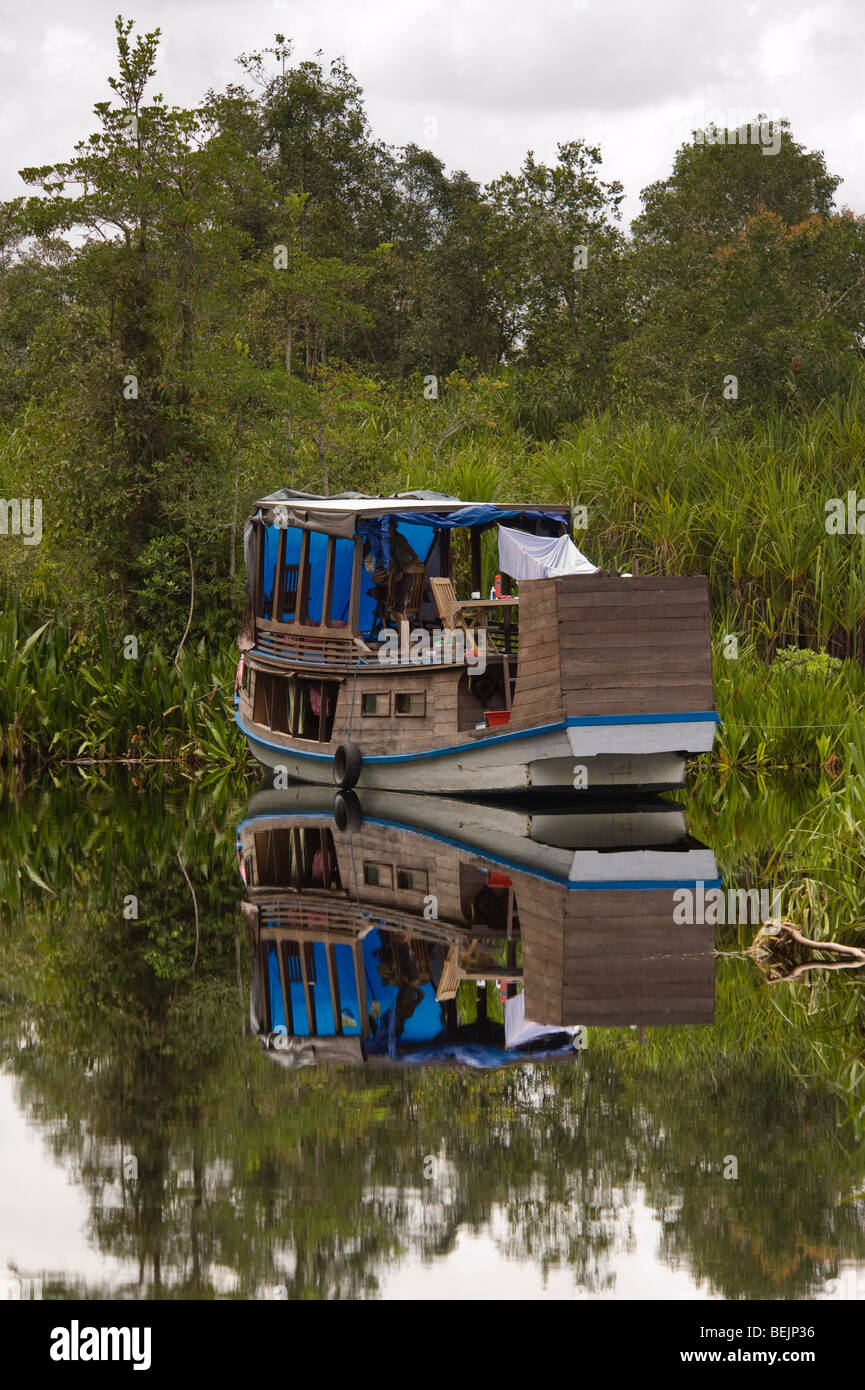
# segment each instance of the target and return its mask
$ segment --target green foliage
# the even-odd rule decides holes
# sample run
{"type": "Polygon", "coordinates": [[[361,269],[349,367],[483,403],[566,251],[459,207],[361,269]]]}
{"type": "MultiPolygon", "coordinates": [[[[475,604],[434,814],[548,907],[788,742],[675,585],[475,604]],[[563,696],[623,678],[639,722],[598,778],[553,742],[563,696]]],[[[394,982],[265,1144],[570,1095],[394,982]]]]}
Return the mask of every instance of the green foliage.
{"type": "Polygon", "coordinates": [[[191,762],[203,758],[220,765],[241,763],[244,746],[229,714],[235,663],[230,649],[221,643],[213,663],[208,658],[203,638],[176,663],[157,645],[144,643],[135,658],[124,657],[125,639],[112,633],[101,615],[93,631],[69,630],[59,615],[24,635],[17,604],[0,615],[0,727],[3,731],[0,765],[10,775],[71,759],[191,762]]]}
{"type": "Polygon", "coordinates": [[[828,677],[839,672],[843,664],[840,658],[829,656],[825,651],[815,651],[794,647],[777,649],[771,670],[789,670],[806,675],[828,677]]]}

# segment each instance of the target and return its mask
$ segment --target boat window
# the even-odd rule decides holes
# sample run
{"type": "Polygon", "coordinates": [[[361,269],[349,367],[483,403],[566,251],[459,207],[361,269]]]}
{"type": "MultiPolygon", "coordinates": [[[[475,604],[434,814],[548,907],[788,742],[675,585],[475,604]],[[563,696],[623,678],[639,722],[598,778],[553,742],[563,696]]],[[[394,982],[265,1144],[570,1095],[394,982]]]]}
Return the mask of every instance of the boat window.
{"type": "Polygon", "coordinates": [[[266,526],[263,535],[262,591],[262,617],[267,618],[273,617],[281,621],[291,621],[295,616],[298,582],[298,568],[302,532],[297,528],[280,529],[274,526],[266,526]],[[282,579],[278,601],[274,603],[273,598],[281,550],[283,556],[282,579]]]}
{"type": "Polygon", "coordinates": [[[254,720],[276,732],[314,741],[330,742],[339,690],[339,682],[304,679],[260,671],[256,673],[253,713],[254,720]]]}
{"type": "Polygon", "coordinates": [[[280,601],[275,608],[275,616],[281,621],[289,621],[296,618],[299,575],[299,565],[302,537],[302,532],[297,528],[289,528],[284,532],[285,537],[280,592],[280,601]]]}
{"type": "Polygon", "coordinates": [[[336,890],[341,888],[339,865],[331,831],[307,827],[281,827],[259,832],[255,835],[256,882],[282,887],[309,887],[336,890]]]}
{"type": "Polygon", "coordinates": [[[261,544],[263,549],[261,574],[262,580],[261,610],[263,617],[269,618],[273,611],[272,607],[273,591],[278,547],[281,536],[280,531],[274,526],[265,526],[262,531],[261,544]]]}
{"type": "Polygon", "coordinates": [[[423,717],[425,713],[425,692],[395,692],[395,715],[423,717]]]}
{"type": "Polygon", "coordinates": [[[390,694],[382,692],[367,692],[362,695],[362,716],[390,716],[390,694]]]}
{"type": "Polygon", "coordinates": [[[426,893],[428,888],[428,874],[426,870],[406,868],[397,868],[397,887],[403,890],[426,893]]]}
{"type": "Polygon", "coordinates": [[[367,885],[388,888],[393,888],[393,872],[391,864],[368,862],[364,861],[364,881],[367,885]]]}
{"type": "Polygon", "coordinates": [[[338,682],[328,682],[295,679],[290,682],[295,688],[293,716],[291,732],[299,737],[325,742],[330,742],[339,688],[338,682]]]}

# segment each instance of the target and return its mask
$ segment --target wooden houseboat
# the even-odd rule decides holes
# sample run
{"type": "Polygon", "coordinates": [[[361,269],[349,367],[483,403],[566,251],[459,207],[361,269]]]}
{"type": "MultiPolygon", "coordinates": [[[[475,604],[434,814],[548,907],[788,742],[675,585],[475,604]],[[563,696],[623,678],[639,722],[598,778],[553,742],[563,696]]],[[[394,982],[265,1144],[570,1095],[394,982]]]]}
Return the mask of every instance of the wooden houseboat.
{"type": "Polygon", "coordinates": [[[713,1017],[713,926],[678,924],[672,895],[680,889],[720,886],[713,854],[686,834],[681,807],[656,801],[625,805],[590,802],[493,804],[376,790],[336,795],[309,784],[255,793],[237,833],[238,862],[246,890],[243,907],[253,960],[252,1027],[266,1047],[286,1063],[456,1060],[484,1066],[545,1055],[567,1055],[578,1028],[709,1023],[713,1017]],[[487,981],[497,981],[503,994],[503,1019],[493,1020],[487,1007],[487,981]]]}
{"type": "Polygon", "coordinates": [[[437,494],[318,497],[282,490],[257,502],[244,535],[248,590],[235,701],[237,722],[258,760],[294,779],[341,786],[475,795],[537,788],[658,789],[682,785],[686,758],[710,750],[718,720],[713,705],[708,583],[704,577],[641,577],[595,572],[573,545],[568,507],[467,503],[437,494]],[[503,534],[522,539],[506,555],[549,551],[565,560],[528,569],[545,577],[518,577],[518,591],[485,535],[498,531],[500,558],[503,534]]]}

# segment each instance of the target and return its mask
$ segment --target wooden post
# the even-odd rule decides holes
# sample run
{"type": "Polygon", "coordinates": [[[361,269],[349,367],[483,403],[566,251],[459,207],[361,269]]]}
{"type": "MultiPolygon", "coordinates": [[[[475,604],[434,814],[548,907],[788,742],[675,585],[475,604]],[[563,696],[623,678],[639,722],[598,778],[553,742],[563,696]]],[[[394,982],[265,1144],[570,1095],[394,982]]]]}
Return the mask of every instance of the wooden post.
{"type": "Polygon", "coordinates": [[[308,951],[312,949],[311,944],[302,938],[299,943],[301,971],[307,1016],[308,1032],[310,1037],[317,1036],[317,1024],[313,991],[310,979],[308,951]]]}
{"type": "Polygon", "coordinates": [[[297,595],[294,619],[295,623],[302,624],[307,621],[306,614],[307,610],[310,574],[309,551],[310,533],[304,529],[301,536],[299,562],[297,595]]]}
{"type": "Polygon", "coordinates": [[[363,567],[363,543],[360,538],[356,538],[354,552],[348,620],[348,630],[351,636],[359,636],[360,591],[364,572],[363,567]]]}
{"type": "Polygon", "coordinates": [[[368,1039],[370,1035],[367,992],[366,991],[366,978],[362,944],[358,939],[352,946],[353,953],[361,1032],[361,1039],[368,1039]]]}
{"type": "Polygon", "coordinates": [[[473,592],[481,592],[481,598],[485,597],[481,591],[481,534],[479,528],[471,528],[470,533],[472,588],[473,592]]]}
{"type": "Polygon", "coordinates": [[[282,622],[282,598],[284,586],[284,575],[287,535],[286,529],[281,529],[279,533],[272,599],[272,620],[278,622],[282,622]]]}
{"type": "Polygon", "coordinates": [[[342,1015],[337,968],[335,954],[335,945],[329,944],[325,945],[331,1001],[336,1035],[343,1035],[342,1015]]]}
{"type": "Polygon", "coordinates": [[[287,1034],[291,1034],[293,1030],[293,1022],[290,992],[290,987],[286,979],[285,960],[286,943],[277,938],[275,944],[279,970],[280,985],[283,999],[285,1025],[287,1034]]]}
{"type": "Polygon", "coordinates": [[[322,605],[321,620],[322,627],[330,626],[331,621],[331,611],[334,579],[336,544],[336,537],[328,537],[322,605]]]}
{"type": "MultiPolygon", "coordinates": [[[[509,889],[508,923],[507,964],[508,973],[516,972],[516,938],[512,936],[513,916],[513,890],[509,889]]],[[[515,982],[509,981],[506,988],[507,998],[512,998],[517,992],[517,986],[515,982]]]]}
{"type": "Polygon", "coordinates": [[[450,530],[442,530],[440,540],[440,563],[442,576],[446,578],[451,578],[451,535],[450,530]]]}
{"type": "Polygon", "coordinates": [[[255,589],[253,597],[254,609],[254,618],[260,618],[264,616],[263,609],[264,576],[264,539],[265,531],[264,524],[260,523],[256,528],[256,556],[255,589]]]}
{"type": "Polygon", "coordinates": [[[259,977],[264,1016],[265,1032],[268,1033],[272,1031],[272,1023],[270,997],[268,950],[266,943],[262,942],[260,934],[260,923],[258,929],[259,934],[258,941],[258,961],[259,977]]]}

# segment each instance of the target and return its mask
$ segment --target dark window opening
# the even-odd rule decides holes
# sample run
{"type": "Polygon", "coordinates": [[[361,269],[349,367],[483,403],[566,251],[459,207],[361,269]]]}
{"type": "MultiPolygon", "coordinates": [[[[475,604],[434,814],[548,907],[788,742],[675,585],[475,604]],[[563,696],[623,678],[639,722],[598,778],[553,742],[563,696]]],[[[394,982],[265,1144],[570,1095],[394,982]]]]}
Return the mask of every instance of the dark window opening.
{"type": "Polygon", "coordinates": [[[255,721],[277,732],[312,741],[327,742],[331,740],[340,682],[311,680],[297,677],[287,677],[267,672],[257,672],[256,677],[253,716],[255,721]]]}
{"type": "Polygon", "coordinates": [[[401,691],[395,693],[395,715],[425,717],[425,692],[407,692],[401,691]]]}
{"type": "Polygon", "coordinates": [[[428,874],[426,870],[406,868],[397,868],[397,887],[402,890],[417,892],[426,894],[428,889],[428,874]]]}
{"type": "Polygon", "coordinates": [[[368,692],[362,695],[361,707],[363,716],[390,716],[390,693],[368,692]]]}
{"type": "Polygon", "coordinates": [[[305,827],[277,828],[255,833],[257,883],[271,887],[314,888],[341,890],[341,878],[331,830],[305,827]]]}
{"type": "Polygon", "coordinates": [[[367,885],[388,888],[393,888],[393,871],[391,865],[382,863],[364,862],[364,881],[367,885]]]}

